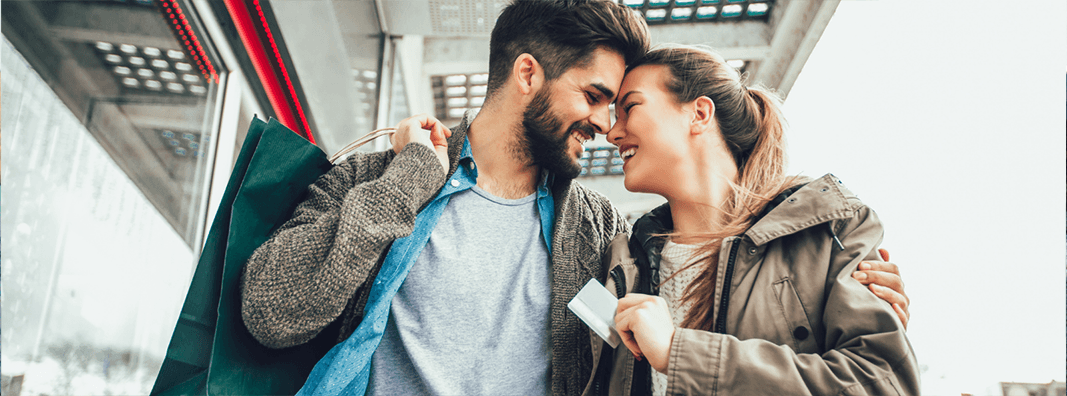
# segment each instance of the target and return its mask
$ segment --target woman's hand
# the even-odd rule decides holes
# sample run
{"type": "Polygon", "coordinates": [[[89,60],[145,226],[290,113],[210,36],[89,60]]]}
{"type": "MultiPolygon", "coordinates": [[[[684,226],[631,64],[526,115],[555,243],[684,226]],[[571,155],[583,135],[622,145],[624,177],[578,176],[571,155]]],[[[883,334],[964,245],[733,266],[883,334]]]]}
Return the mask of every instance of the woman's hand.
{"type": "Polygon", "coordinates": [[[636,293],[631,293],[620,299],[615,319],[616,328],[625,344],[638,360],[643,356],[647,358],[652,368],[662,373],[666,373],[671,344],[674,336],[675,329],[668,306],[664,299],[660,297],[636,293]]]}
{"type": "Polygon", "coordinates": [[[449,168],[448,147],[447,138],[451,136],[451,131],[446,127],[439,120],[432,116],[424,114],[420,114],[403,120],[397,125],[395,133],[389,137],[395,153],[399,154],[407,144],[412,142],[424,145],[434,150],[447,175],[449,168]]]}
{"type": "Polygon", "coordinates": [[[904,292],[904,285],[897,265],[889,262],[889,252],[884,249],[878,249],[879,253],[884,262],[868,261],[861,262],[857,271],[852,276],[862,284],[867,285],[875,295],[891,304],[906,330],[910,317],[909,307],[911,301],[904,292]]]}

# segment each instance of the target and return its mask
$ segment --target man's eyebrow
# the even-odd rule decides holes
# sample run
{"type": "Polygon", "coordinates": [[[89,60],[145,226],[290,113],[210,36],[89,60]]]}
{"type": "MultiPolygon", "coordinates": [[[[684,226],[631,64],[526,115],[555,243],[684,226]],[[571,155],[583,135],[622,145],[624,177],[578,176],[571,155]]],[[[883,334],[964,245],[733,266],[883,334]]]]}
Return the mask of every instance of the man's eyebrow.
{"type": "Polygon", "coordinates": [[[615,94],[612,90],[605,85],[601,83],[592,83],[591,86],[595,88],[599,91],[606,97],[609,102],[614,98],[615,94]]]}

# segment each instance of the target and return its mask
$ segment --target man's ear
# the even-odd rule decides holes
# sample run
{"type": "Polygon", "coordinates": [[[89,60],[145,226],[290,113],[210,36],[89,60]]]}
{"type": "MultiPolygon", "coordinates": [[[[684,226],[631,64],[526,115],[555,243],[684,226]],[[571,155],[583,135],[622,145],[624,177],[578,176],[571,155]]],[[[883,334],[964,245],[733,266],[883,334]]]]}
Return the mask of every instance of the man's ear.
{"type": "Polygon", "coordinates": [[[712,130],[717,126],[715,118],[715,105],[713,101],[706,96],[700,96],[692,102],[693,108],[691,127],[691,133],[695,135],[707,131],[712,130]]]}
{"type": "Polygon", "coordinates": [[[523,53],[518,56],[514,62],[512,70],[512,76],[515,81],[521,95],[529,95],[538,91],[541,87],[544,81],[544,73],[542,68],[537,59],[527,53],[523,53]]]}

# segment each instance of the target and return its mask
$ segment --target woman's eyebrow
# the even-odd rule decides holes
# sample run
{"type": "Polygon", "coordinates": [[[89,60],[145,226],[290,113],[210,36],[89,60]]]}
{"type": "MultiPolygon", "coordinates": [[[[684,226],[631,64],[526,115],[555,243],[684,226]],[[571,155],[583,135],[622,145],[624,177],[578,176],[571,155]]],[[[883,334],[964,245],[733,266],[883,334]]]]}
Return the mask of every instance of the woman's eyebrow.
{"type": "Polygon", "coordinates": [[[642,92],[637,90],[633,90],[628,92],[624,95],[618,100],[615,103],[620,104],[624,103],[629,96],[635,93],[640,93],[642,92]]]}

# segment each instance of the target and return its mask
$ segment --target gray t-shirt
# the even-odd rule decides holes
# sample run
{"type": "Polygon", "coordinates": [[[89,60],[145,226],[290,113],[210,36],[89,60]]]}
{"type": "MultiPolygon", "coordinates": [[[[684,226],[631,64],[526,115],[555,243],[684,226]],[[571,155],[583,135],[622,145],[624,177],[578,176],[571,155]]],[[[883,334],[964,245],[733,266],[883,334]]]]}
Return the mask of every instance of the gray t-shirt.
{"type": "Polygon", "coordinates": [[[372,359],[368,395],[390,395],[425,394],[456,395],[549,394],[551,347],[549,336],[550,263],[541,228],[535,194],[514,201],[496,197],[475,186],[470,190],[453,195],[443,212],[428,242],[391,303],[391,312],[384,336],[372,359]]]}

